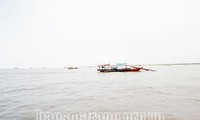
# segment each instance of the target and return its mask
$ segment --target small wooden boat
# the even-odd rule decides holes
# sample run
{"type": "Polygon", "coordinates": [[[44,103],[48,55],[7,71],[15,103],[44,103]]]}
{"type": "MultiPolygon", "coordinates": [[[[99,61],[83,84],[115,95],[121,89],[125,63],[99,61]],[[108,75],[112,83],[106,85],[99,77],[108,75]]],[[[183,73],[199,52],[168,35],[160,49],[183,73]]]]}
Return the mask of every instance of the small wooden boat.
{"type": "Polygon", "coordinates": [[[79,69],[76,67],[69,67],[66,69],[79,69]]]}
{"type": "Polygon", "coordinates": [[[155,71],[155,70],[143,68],[144,67],[138,67],[125,64],[109,65],[111,64],[104,64],[102,65],[98,65],[99,69],[98,67],[97,71],[102,72],[138,72],[142,70],[149,71],[155,71]]]}

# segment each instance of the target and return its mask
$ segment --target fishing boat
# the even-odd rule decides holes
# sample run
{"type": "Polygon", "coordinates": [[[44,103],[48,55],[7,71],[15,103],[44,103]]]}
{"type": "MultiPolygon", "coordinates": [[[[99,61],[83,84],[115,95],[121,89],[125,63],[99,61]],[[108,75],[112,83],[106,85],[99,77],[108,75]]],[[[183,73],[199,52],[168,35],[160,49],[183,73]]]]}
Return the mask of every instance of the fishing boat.
{"type": "Polygon", "coordinates": [[[149,71],[155,71],[155,70],[143,68],[144,67],[140,67],[129,65],[128,65],[125,63],[119,63],[115,65],[106,64],[98,65],[99,69],[98,67],[97,71],[102,72],[138,72],[142,70],[149,71]]]}
{"type": "Polygon", "coordinates": [[[69,67],[66,69],[79,69],[76,67],[69,67]]]}

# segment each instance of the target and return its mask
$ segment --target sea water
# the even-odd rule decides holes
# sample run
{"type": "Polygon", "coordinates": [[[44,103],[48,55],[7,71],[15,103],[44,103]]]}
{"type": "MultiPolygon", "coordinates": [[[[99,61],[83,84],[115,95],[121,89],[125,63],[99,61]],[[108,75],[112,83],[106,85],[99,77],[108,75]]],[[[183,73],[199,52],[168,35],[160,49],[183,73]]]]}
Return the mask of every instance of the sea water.
{"type": "Polygon", "coordinates": [[[64,68],[34,69],[0,69],[0,120],[36,120],[36,111],[39,110],[49,112],[87,111],[106,112],[163,112],[165,116],[165,120],[200,120],[200,65],[158,65],[156,66],[146,66],[146,68],[156,69],[156,72],[147,71],[137,72],[123,72],[103,73],[97,72],[97,68],[81,67],[78,69],[69,70],[64,68]]]}

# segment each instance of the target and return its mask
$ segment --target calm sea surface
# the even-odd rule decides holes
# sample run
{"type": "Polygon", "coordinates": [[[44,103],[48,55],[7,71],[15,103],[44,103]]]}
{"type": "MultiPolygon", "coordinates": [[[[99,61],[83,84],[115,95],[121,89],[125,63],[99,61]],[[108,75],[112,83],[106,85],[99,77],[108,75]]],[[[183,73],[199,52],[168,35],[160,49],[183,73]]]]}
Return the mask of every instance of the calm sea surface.
{"type": "Polygon", "coordinates": [[[155,69],[156,72],[145,71],[143,72],[101,73],[97,72],[95,68],[86,68],[86,67],[75,70],[61,69],[0,69],[0,120],[32,120],[36,119],[36,110],[51,112],[83,111],[115,112],[123,111],[138,112],[155,112],[159,111],[165,113],[166,120],[200,120],[200,65],[176,65],[166,66],[147,66],[147,68],[155,69]]]}

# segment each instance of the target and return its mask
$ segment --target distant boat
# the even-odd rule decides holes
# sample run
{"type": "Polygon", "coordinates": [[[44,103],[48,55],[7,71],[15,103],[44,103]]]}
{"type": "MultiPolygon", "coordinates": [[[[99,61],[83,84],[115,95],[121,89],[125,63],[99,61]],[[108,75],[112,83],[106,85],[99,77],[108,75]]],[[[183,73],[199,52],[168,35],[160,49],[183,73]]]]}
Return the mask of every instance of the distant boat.
{"type": "Polygon", "coordinates": [[[78,67],[68,67],[68,69],[78,69],[78,67]]]}
{"type": "Polygon", "coordinates": [[[98,67],[97,71],[102,72],[138,72],[142,70],[151,71],[156,71],[154,70],[148,69],[141,67],[139,67],[128,65],[125,63],[119,63],[121,64],[112,65],[108,64],[98,65],[99,69],[98,67]]]}

